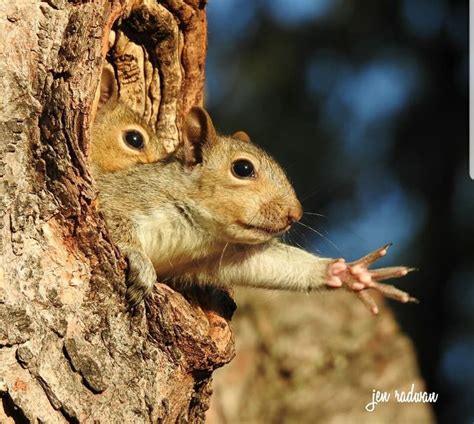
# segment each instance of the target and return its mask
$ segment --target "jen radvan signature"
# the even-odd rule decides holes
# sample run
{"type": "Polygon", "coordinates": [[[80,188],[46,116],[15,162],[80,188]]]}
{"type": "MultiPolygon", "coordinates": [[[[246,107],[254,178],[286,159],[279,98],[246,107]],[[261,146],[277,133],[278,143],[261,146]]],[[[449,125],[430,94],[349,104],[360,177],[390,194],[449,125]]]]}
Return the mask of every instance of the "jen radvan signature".
{"type": "Polygon", "coordinates": [[[373,412],[379,403],[388,403],[393,395],[397,403],[436,403],[438,399],[438,394],[434,392],[416,391],[415,388],[415,384],[412,384],[410,390],[406,391],[396,390],[392,393],[383,391],[376,390],[372,390],[372,400],[365,407],[366,411],[373,412]]]}

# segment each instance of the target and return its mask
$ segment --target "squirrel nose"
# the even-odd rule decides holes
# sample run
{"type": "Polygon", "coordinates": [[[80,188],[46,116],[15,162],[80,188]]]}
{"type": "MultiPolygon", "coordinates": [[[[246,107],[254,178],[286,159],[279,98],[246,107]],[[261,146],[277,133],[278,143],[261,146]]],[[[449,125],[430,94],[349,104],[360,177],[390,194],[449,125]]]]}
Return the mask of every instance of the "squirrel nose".
{"type": "Polygon", "coordinates": [[[287,219],[288,221],[288,225],[290,225],[294,223],[294,222],[298,222],[301,218],[303,213],[301,204],[298,201],[297,203],[289,208],[288,213],[287,219]]]}

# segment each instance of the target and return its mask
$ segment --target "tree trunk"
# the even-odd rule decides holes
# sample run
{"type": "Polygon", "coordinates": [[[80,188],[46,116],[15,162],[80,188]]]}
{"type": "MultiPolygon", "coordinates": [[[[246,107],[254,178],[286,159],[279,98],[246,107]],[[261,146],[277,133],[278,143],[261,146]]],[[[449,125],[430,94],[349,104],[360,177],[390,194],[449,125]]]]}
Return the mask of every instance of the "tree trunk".
{"type": "MultiPolygon", "coordinates": [[[[133,108],[144,114],[172,151],[178,142],[180,119],[191,106],[202,102],[206,40],[206,14],[199,0],[139,1],[100,1],[31,0],[1,2],[0,11],[1,137],[0,174],[2,178],[0,300],[0,422],[134,422],[202,421],[209,402],[211,372],[233,358],[233,341],[226,320],[214,312],[207,312],[164,285],[157,285],[147,312],[132,316],[127,312],[123,296],[124,280],[124,263],[111,243],[104,223],[96,209],[96,193],[88,169],[88,133],[101,66],[106,54],[115,67],[121,94],[133,108]]],[[[221,315],[229,317],[234,303],[221,304],[221,315]]]]}
{"type": "MultiPolygon", "coordinates": [[[[127,312],[124,300],[124,262],[111,242],[103,221],[96,209],[96,193],[88,168],[89,127],[94,115],[96,91],[104,59],[114,67],[122,100],[145,117],[156,130],[168,151],[173,151],[179,141],[180,121],[192,105],[202,103],[206,38],[206,16],[200,0],[126,0],[104,1],[28,0],[8,1],[0,3],[0,85],[1,186],[0,349],[0,422],[201,422],[209,405],[211,372],[233,358],[233,341],[228,322],[235,307],[228,295],[208,288],[182,294],[158,283],[146,307],[133,316],[127,312]]],[[[370,389],[378,374],[374,371],[359,387],[358,372],[392,369],[392,374],[407,367],[400,380],[393,379],[383,387],[418,379],[412,351],[389,315],[376,322],[367,314],[363,318],[354,300],[331,295],[311,300],[313,314],[304,314],[297,327],[300,339],[290,321],[296,312],[284,309],[302,298],[290,293],[273,308],[257,300],[268,296],[264,293],[243,301],[244,310],[237,326],[243,345],[241,360],[218,380],[218,398],[210,416],[220,422],[279,422],[284,418],[298,422],[340,417],[352,411],[347,405],[356,405],[371,394],[370,389]],[[329,406],[328,393],[336,399],[345,387],[343,401],[329,406]],[[285,351],[285,346],[298,345],[299,356],[285,351]],[[328,390],[311,390],[311,382],[328,390]],[[301,328],[316,336],[307,339],[301,328]],[[355,357],[351,342],[360,348],[355,357]],[[314,378],[304,380],[301,373],[314,378]]],[[[429,410],[421,406],[409,418],[429,417],[429,410]]]]}
{"type": "Polygon", "coordinates": [[[380,315],[374,318],[352,294],[341,292],[312,294],[253,292],[240,290],[235,293],[238,309],[233,320],[233,329],[236,340],[236,357],[231,363],[215,373],[213,386],[214,392],[208,417],[208,424],[251,423],[303,423],[326,424],[353,423],[378,424],[435,423],[431,405],[423,403],[397,403],[395,396],[395,390],[407,392],[415,385],[414,391],[427,390],[420,376],[413,347],[409,339],[402,333],[389,309],[383,306],[383,300],[377,297],[377,303],[381,306],[380,315]],[[365,408],[372,399],[373,390],[390,393],[389,403],[381,403],[370,413],[365,408]]]}

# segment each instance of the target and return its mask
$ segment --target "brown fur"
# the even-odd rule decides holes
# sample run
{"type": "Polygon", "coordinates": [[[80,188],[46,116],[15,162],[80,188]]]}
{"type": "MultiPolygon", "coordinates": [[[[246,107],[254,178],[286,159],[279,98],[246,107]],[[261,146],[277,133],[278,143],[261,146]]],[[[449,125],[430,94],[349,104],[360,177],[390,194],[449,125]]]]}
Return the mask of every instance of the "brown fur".
{"type": "MultiPolygon", "coordinates": [[[[416,301],[407,294],[393,287],[374,282],[366,266],[385,254],[387,246],[355,262],[349,267],[342,261],[319,257],[280,242],[274,238],[286,231],[292,223],[300,219],[302,211],[293,189],[279,165],[266,153],[253,144],[245,133],[238,133],[231,137],[218,136],[206,111],[195,106],[190,112],[185,122],[183,151],[173,157],[153,163],[120,162],[118,170],[94,165],[95,174],[100,190],[100,206],[105,216],[112,236],[129,263],[127,298],[131,306],[137,305],[151,290],[157,278],[179,284],[241,285],[274,289],[308,291],[323,287],[345,287],[356,292],[373,313],[379,312],[374,301],[362,288],[372,287],[384,294],[403,302],[416,301]],[[235,162],[243,159],[251,162],[254,172],[244,177],[235,171],[235,162]]],[[[139,118],[115,105],[97,124],[100,129],[94,128],[93,134],[100,134],[102,144],[92,141],[97,148],[117,141],[113,136],[124,121],[123,116],[131,120],[139,118]],[[118,107],[122,121],[114,117],[118,107]]],[[[411,270],[405,267],[392,267],[373,271],[373,275],[383,279],[406,275],[411,270]]],[[[142,130],[147,132],[147,139],[152,140],[154,136],[150,129],[140,123],[142,130]]]]}
{"type": "Polygon", "coordinates": [[[90,156],[93,167],[99,172],[110,172],[128,168],[141,163],[151,163],[168,156],[161,142],[156,136],[154,132],[142,118],[119,100],[115,80],[112,69],[109,65],[103,70],[98,98],[98,108],[94,124],[91,133],[91,152],[90,156]],[[123,139],[124,131],[134,129],[140,131],[145,137],[145,146],[141,149],[134,149],[127,145],[123,139]]]}

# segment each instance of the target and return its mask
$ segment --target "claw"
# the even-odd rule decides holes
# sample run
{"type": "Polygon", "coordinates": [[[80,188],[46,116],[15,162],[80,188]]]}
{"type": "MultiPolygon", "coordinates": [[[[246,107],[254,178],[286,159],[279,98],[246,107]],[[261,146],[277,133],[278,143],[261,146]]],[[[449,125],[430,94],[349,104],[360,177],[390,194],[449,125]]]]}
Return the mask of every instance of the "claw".
{"type": "Polygon", "coordinates": [[[351,291],[356,294],[373,315],[379,314],[379,309],[375,301],[368,292],[368,289],[374,289],[386,297],[405,303],[411,302],[418,303],[418,300],[407,293],[391,285],[378,283],[381,281],[404,276],[417,269],[400,266],[388,267],[370,270],[369,265],[386,255],[388,250],[392,243],[388,243],[382,247],[357,260],[347,264],[342,260],[335,261],[328,267],[328,276],[326,282],[327,285],[334,288],[344,286],[345,289],[351,291]]]}
{"type": "Polygon", "coordinates": [[[386,255],[388,250],[392,244],[393,243],[388,243],[382,247],[353,262],[352,263],[352,267],[356,267],[358,266],[362,267],[366,267],[386,255]]]}
{"type": "Polygon", "coordinates": [[[403,303],[413,302],[414,303],[420,303],[416,298],[412,297],[407,293],[391,285],[375,283],[374,288],[381,293],[386,297],[396,300],[403,303]]]}

